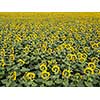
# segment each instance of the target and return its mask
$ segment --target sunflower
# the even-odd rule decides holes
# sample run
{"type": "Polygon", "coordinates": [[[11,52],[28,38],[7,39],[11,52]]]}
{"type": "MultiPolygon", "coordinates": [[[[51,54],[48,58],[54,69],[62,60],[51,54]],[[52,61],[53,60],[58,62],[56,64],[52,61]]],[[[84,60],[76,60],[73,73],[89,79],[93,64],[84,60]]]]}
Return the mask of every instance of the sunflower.
{"type": "Polygon", "coordinates": [[[33,35],[34,40],[35,39],[39,38],[38,37],[38,36],[35,32],[33,35]]]}
{"type": "Polygon", "coordinates": [[[98,42],[97,45],[100,49],[100,42],[98,42]]]}
{"type": "Polygon", "coordinates": [[[41,49],[44,54],[47,50],[47,46],[43,45],[41,48],[41,49]]]}
{"type": "Polygon", "coordinates": [[[21,42],[22,40],[22,38],[20,36],[16,35],[15,41],[17,42],[21,42]]]}
{"type": "Polygon", "coordinates": [[[64,35],[63,34],[61,38],[64,42],[66,40],[66,36],[64,35]]]}
{"type": "Polygon", "coordinates": [[[92,57],[91,60],[91,62],[97,63],[99,60],[97,57],[92,57]]]}
{"type": "Polygon", "coordinates": [[[78,52],[77,55],[78,58],[81,58],[82,57],[82,53],[80,52],[78,52]]]}
{"type": "Polygon", "coordinates": [[[25,64],[25,61],[21,59],[20,59],[17,61],[21,64],[25,64]]]}
{"type": "Polygon", "coordinates": [[[2,57],[1,61],[1,65],[3,68],[6,64],[5,65],[5,61],[2,57]]]}
{"type": "Polygon", "coordinates": [[[25,78],[30,80],[34,79],[36,75],[35,74],[34,72],[26,72],[25,74],[25,78]]]}
{"type": "Polygon", "coordinates": [[[15,82],[16,78],[16,71],[12,72],[10,72],[10,76],[9,74],[8,78],[14,80],[15,82]]]}
{"type": "Polygon", "coordinates": [[[46,70],[47,72],[47,68],[45,63],[42,63],[40,66],[40,70],[42,71],[46,70]]]}
{"type": "Polygon", "coordinates": [[[46,61],[48,62],[48,65],[50,65],[54,62],[51,60],[46,61]]]}
{"type": "Polygon", "coordinates": [[[86,58],[80,57],[82,58],[78,58],[78,60],[80,63],[84,63],[86,60],[86,58]]]}
{"type": "Polygon", "coordinates": [[[10,58],[11,61],[14,61],[15,57],[14,54],[10,54],[9,58],[10,58]]]}
{"type": "Polygon", "coordinates": [[[1,56],[4,57],[5,55],[5,49],[3,47],[1,51],[1,56]]]}
{"type": "Polygon", "coordinates": [[[98,44],[96,43],[94,43],[91,45],[93,49],[97,49],[98,48],[98,44]]]}
{"type": "Polygon", "coordinates": [[[74,47],[70,46],[72,47],[68,48],[68,49],[70,52],[74,52],[75,51],[74,47]]]}
{"type": "Polygon", "coordinates": [[[51,54],[52,53],[52,49],[50,48],[48,48],[47,51],[48,54],[51,54]]]}
{"type": "Polygon", "coordinates": [[[41,72],[41,75],[42,79],[47,80],[48,80],[50,76],[50,72],[48,72],[45,70],[41,72]]]}
{"type": "Polygon", "coordinates": [[[58,74],[60,71],[60,67],[58,65],[54,65],[52,68],[52,72],[55,72],[53,73],[58,74]]]}
{"type": "Polygon", "coordinates": [[[64,43],[62,44],[63,48],[66,48],[68,46],[66,45],[68,44],[64,43]]]}
{"type": "Polygon", "coordinates": [[[57,47],[59,52],[63,50],[64,49],[62,45],[60,45],[57,47]]]}
{"type": "Polygon", "coordinates": [[[87,58],[87,54],[85,53],[84,52],[81,56],[81,57],[86,58],[87,58]]]}
{"type": "Polygon", "coordinates": [[[81,42],[84,46],[86,44],[86,40],[82,40],[81,42]]]}
{"type": "Polygon", "coordinates": [[[70,54],[67,54],[66,58],[68,59],[66,60],[72,60],[72,56],[74,55],[70,54]]]}
{"type": "Polygon", "coordinates": [[[97,53],[100,53],[100,48],[98,51],[97,49],[97,53]]]}
{"type": "Polygon", "coordinates": [[[91,73],[89,74],[94,74],[94,69],[93,69],[90,67],[86,67],[84,70],[85,75],[86,74],[91,73]]]}
{"type": "Polygon", "coordinates": [[[66,49],[70,48],[72,46],[70,44],[66,44],[66,49]]]}
{"type": "Polygon", "coordinates": [[[86,54],[87,53],[90,51],[90,47],[84,47],[83,50],[86,54]]]}
{"type": "Polygon", "coordinates": [[[10,53],[11,51],[11,54],[14,54],[14,48],[12,46],[10,53]]]}
{"type": "Polygon", "coordinates": [[[78,79],[82,79],[82,75],[79,73],[75,73],[75,75],[78,79]]]}
{"type": "Polygon", "coordinates": [[[65,78],[69,78],[71,76],[71,72],[73,71],[66,69],[64,69],[62,73],[62,76],[65,78]]]}
{"type": "Polygon", "coordinates": [[[99,68],[95,68],[94,72],[97,74],[99,74],[99,70],[100,70],[99,68]]]}
{"type": "Polygon", "coordinates": [[[14,71],[13,74],[13,80],[16,80],[16,71],[14,71]]]}
{"type": "Polygon", "coordinates": [[[100,74],[100,68],[98,74],[99,76],[100,74]]]}
{"type": "Polygon", "coordinates": [[[89,62],[88,65],[88,67],[91,67],[93,69],[97,68],[96,67],[95,63],[93,62],[89,62]]]}
{"type": "Polygon", "coordinates": [[[89,42],[91,46],[96,43],[93,41],[91,41],[89,42]]]}
{"type": "Polygon", "coordinates": [[[29,51],[29,47],[27,45],[23,50],[24,53],[28,53],[29,51]]]}
{"type": "Polygon", "coordinates": [[[77,59],[77,58],[76,54],[72,54],[72,61],[78,60],[77,59]]]}

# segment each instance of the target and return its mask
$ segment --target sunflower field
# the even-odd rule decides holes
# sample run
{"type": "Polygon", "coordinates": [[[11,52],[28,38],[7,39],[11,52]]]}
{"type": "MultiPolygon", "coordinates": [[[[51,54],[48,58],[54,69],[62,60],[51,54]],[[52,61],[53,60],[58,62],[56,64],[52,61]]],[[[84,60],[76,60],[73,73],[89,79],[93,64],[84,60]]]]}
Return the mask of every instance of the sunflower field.
{"type": "Polygon", "coordinates": [[[99,87],[100,85],[100,13],[75,13],[59,12],[55,13],[51,12],[36,12],[30,13],[26,12],[18,13],[19,12],[13,13],[15,12],[9,13],[7,12],[3,13],[4,12],[0,13],[0,87],[99,87]]]}

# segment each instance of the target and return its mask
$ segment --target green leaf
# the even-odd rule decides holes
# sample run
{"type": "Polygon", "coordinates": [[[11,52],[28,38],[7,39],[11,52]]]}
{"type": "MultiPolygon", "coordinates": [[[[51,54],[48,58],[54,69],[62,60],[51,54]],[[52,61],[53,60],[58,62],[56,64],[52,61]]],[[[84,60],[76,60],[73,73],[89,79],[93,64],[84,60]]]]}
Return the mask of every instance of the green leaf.
{"type": "Polygon", "coordinates": [[[55,82],[55,83],[60,84],[62,83],[62,79],[57,79],[55,82]]]}
{"type": "Polygon", "coordinates": [[[69,84],[69,83],[68,79],[64,79],[63,84],[66,88],[69,84]]]}
{"type": "Polygon", "coordinates": [[[11,86],[12,81],[10,80],[8,80],[6,84],[6,88],[7,87],[11,86]]]}
{"type": "Polygon", "coordinates": [[[85,87],[82,81],[78,83],[78,87],[85,87]]]}
{"type": "Polygon", "coordinates": [[[93,84],[90,82],[85,81],[85,83],[84,81],[85,86],[89,87],[93,87],[93,84]]]}
{"type": "Polygon", "coordinates": [[[22,72],[26,72],[30,71],[30,69],[23,67],[22,68],[20,71],[22,72]]]}
{"type": "Polygon", "coordinates": [[[11,85],[11,87],[16,87],[17,86],[16,82],[12,82],[11,85]]]}
{"type": "Polygon", "coordinates": [[[3,79],[2,81],[1,79],[2,84],[5,84],[9,81],[7,79],[3,79]]]}
{"type": "Polygon", "coordinates": [[[35,87],[38,85],[34,82],[32,82],[32,86],[35,87]]]}
{"type": "Polygon", "coordinates": [[[53,82],[54,81],[47,81],[46,84],[48,86],[52,86],[53,82]]]}
{"type": "Polygon", "coordinates": [[[1,70],[0,75],[4,75],[4,71],[2,71],[1,70]]]}
{"type": "Polygon", "coordinates": [[[41,84],[40,87],[44,87],[44,84],[41,84]]]}

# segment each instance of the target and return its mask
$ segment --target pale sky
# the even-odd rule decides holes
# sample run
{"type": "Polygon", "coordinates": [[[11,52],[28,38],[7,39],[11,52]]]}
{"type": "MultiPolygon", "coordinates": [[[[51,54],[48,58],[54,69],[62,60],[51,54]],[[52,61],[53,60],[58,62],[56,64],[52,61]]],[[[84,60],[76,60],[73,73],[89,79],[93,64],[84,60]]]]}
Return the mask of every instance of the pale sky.
{"type": "Polygon", "coordinates": [[[12,12],[10,11],[15,12],[20,12],[18,11],[23,12],[23,11],[25,12],[29,11],[33,12],[37,12],[37,11],[41,12],[45,11],[47,12],[49,11],[54,12],[52,11],[57,12],[55,11],[60,12],[71,12],[69,11],[73,12],[77,11],[81,12],[84,11],[82,12],[87,11],[92,12],[96,11],[100,12],[100,0],[0,0],[0,12],[6,11],[10,12],[8,11],[12,12]]]}

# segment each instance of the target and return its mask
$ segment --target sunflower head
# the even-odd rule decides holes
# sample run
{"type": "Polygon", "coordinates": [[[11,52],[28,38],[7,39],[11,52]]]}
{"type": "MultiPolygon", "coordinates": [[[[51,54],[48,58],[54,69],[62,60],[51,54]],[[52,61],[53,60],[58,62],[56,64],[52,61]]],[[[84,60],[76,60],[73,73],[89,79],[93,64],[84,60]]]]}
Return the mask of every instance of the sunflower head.
{"type": "Polygon", "coordinates": [[[21,64],[25,64],[25,61],[21,59],[20,59],[17,61],[21,64]]]}
{"type": "Polygon", "coordinates": [[[62,73],[62,76],[65,78],[69,78],[71,75],[71,70],[65,69],[64,69],[62,73]]]}
{"type": "Polygon", "coordinates": [[[97,68],[96,67],[95,63],[93,62],[89,62],[88,65],[88,67],[91,67],[93,69],[97,68]]]}
{"type": "Polygon", "coordinates": [[[98,51],[97,49],[97,53],[100,53],[100,48],[98,51]]]}
{"type": "Polygon", "coordinates": [[[99,76],[100,74],[100,68],[98,74],[99,76]]]}
{"type": "Polygon", "coordinates": [[[78,58],[81,58],[82,57],[82,53],[80,52],[78,52],[77,55],[78,58]]]}
{"type": "Polygon", "coordinates": [[[10,52],[13,54],[14,54],[14,48],[12,47],[10,52]]]}
{"type": "Polygon", "coordinates": [[[5,65],[5,61],[2,57],[1,61],[1,65],[3,68],[6,64],[5,65]]]}
{"type": "Polygon", "coordinates": [[[12,71],[8,77],[13,80],[16,80],[16,71],[13,72],[12,71]]]}
{"type": "Polygon", "coordinates": [[[54,65],[52,68],[52,72],[55,72],[53,73],[58,74],[60,71],[60,67],[58,65],[54,65]]]}
{"type": "Polygon", "coordinates": [[[3,47],[0,52],[1,56],[4,57],[5,55],[5,49],[3,47]]]}
{"type": "Polygon", "coordinates": [[[94,43],[91,45],[93,49],[94,49],[98,48],[98,44],[96,43],[94,43]]]}
{"type": "Polygon", "coordinates": [[[11,61],[14,61],[15,57],[14,54],[10,54],[9,58],[10,58],[11,61]]]}
{"type": "Polygon", "coordinates": [[[46,70],[47,72],[47,68],[45,63],[42,63],[40,66],[40,70],[42,71],[46,70]]]}
{"type": "Polygon", "coordinates": [[[52,53],[52,49],[50,48],[48,48],[47,51],[48,54],[51,54],[52,53]]]}
{"type": "Polygon", "coordinates": [[[84,47],[83,49],[85,53],[88,53],[90,50],[90,48],[88,47],[84,47]]]}
{"type": "Polygon", "coordinates": [[[99,60],[97,57],[92,57],[91,62],[97,63],[99,60]]]}
{"type": "Polygon", "coordinates": [[[36,73],[30,72],[26,72],[25,74],[25,78],[29,80],[30,80],[34,79],[36,75],[34,74],[36,73]]]}
{"type": "Polygon", "coordinates": [[[76,78],[78,79],[82,79],[82,75],[79,73],[75,73],[76,78]]]}
{"type": "Polygon", "coordinates": [[[97,45],[100,49],[100,42],[98,42],[97,45]]]}
{"type": "Polygon", "coordinates": [[[50,72],[48,72],[45,70],[41,72],[41,75],[42,79],[47,80],[50,78],[50,72]]]}
{"type": "Polygon", "coordinates": [[[72,61],[78,60],[77,59],[77,58],[76,54],[72,54],[72,61]]]}
{"type": "Polygon", "coordinates": [[[92,67],[87,67],[84,69],[84,73],[87,74],[94,74],[94,69],[90,68],[92,67]]]}
{"type": "Polygon", "coordinates": [[[72,60],[72,56],[74,55],[70,54],[67,54],[66,58],[68,59],[66,60],[72,60]]]}
{"type": "Polygon", "coordinates": [[[84,52],[81,56],[81,57],[86,58],[87,58],[87,54],[85,53],[84,52]]]}
{"type": "Polygon", "coordinates": [[[50,65],[54,62],[52,60],[48,60],[48,65],[50,65]]]}
{"type": "Polygon", "coordinates": [[[84,63],[86,60],[86,58],[80,57],[82,58],[78,58],[78,60],[80,63],[84,63]]]}
{"type": "Polygon", "coordinates": [[[70,48],[72,46],[70,44],[66,44],[66,49],[70,48]]]}

